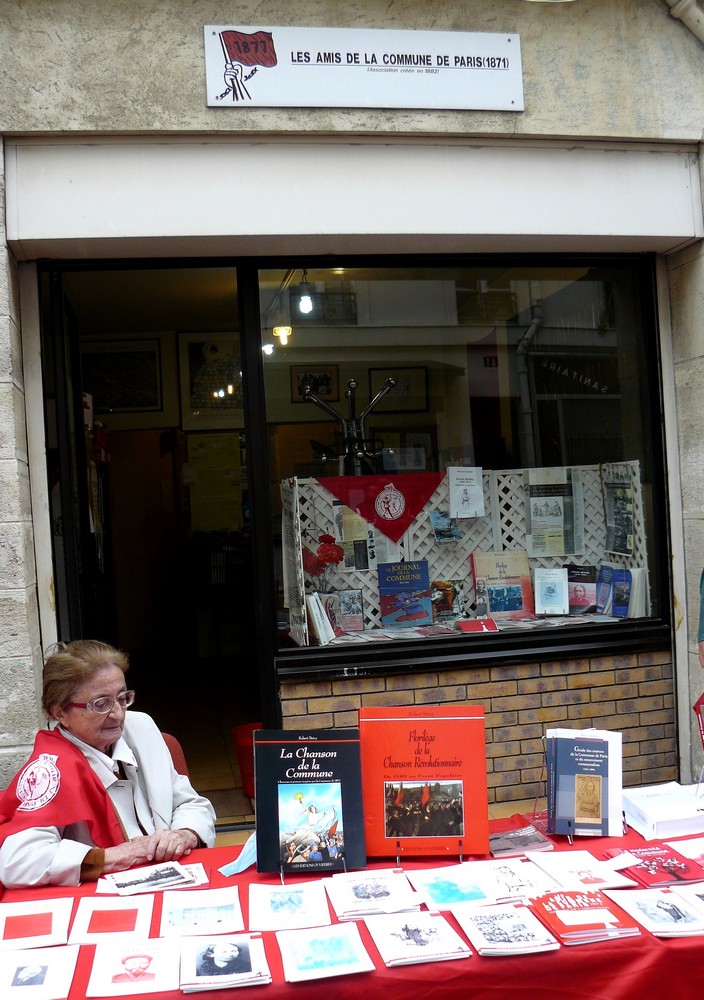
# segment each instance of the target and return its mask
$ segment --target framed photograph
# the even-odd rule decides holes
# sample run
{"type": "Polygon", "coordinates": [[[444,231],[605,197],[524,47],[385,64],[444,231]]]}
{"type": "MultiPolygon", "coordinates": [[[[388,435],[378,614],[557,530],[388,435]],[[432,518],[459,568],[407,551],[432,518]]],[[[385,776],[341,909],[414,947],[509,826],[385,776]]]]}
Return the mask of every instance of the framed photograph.
{"type": "Polygon", "coordinates": [[[234,429],[244,427],[243,388],[239,352],[239,335],[235,333],[183,333],[179,335],[179,356],[181,411],[181,422],[184,430],[234,429]]]}
{"type": "Polygon", "coordinates": [[[306,402],[303,393],[305,385],[310,385],[314,393],[322,400],[329,402],[335,402],[339,400],[339,371],[337,365],[292,365],[290,369],[291,391],[291,401],[295,403],[306,402]]]}
{"type": "Polygon", "coordinates": [[[369,429],[370,437],[374,450],[381,452],[382,472],[412,472],[433,471],[437,470],[437,439],[435,427],[414,428],[390,427],[384,425],[369,429]]]}
{"type": "Polygon", "coordinates": [[[395,368],[375,368],[369,370],[369,398],[372,399],[381,388],[386,379],[393,377],[397,383],[376,406],[374,412],[400,413],[405,412],[423,412],[428,410],[428,375],[426,367],[399,367],[395,368]]]}
{"type": "Polygon", "coordinates": [[[162,410],[162,380],[160,343],[158,339],[128,339],[116,341],[84,341],[81,346],[82,385],[93,397],[93,409],[96,414],[158,412],[162,410]]]}

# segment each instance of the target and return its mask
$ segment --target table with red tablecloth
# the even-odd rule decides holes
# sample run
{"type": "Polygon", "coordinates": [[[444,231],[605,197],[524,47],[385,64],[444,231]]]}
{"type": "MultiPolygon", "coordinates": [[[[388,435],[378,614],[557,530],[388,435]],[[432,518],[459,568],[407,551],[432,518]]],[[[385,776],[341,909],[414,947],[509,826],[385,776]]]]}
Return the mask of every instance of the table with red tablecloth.
{"type": "MultiPolygon", "coordinates": [[[[362,938],[375,966],[374,972],[286,984],[274,932],[263,933],[267,957],[273,981],[270,985],[238,987],[237,995],[243,999],[255,992],[268,1000],[357,1000],[362,992],[366,1000],[494,1000],[564,1000],[567,996],[576,1000],[649,1000],[666,996],[684,1000],[702,994],[704,938],[662,940],[644,931],[637,937],[560,948],[552,952],[521,956],[485,957],[472,953],[471,958],[385,968],[362,921],[358,922],[362,938]]],[[[238,875],[226,877],[217,870],[237,857],[240,847],[220,847],[193,851],[187,862],[203,862],[213,888],[237,884],[245,922],[247,927],[249,883],[279,884],[279,875],[258,874],[253,867],[238,875]]],[[[80,897],[95,893],[95,884],[88,883],[77,888],[5,889],[2,902],[68,896],[75,898],[74,911],[80,897]]],[[[574,848],[592,850],[598,858],[606,847],[633,847],[645,844],[641,836],[630,830],[624,838],[579,838],[574,848]]],[[[95,946],[83,946],[68,1000],[84,1000],[95,946]]],[[[400,859],[406,870],[455,863],[458,859],[400,859]]],[[[161,894],[156,892],[151,934],[158,937],[161,912],[161,894]]],[[[521,816],[491,822],[492,831],[526,823],[521,816]]],[[[206,992],[217,1000],[232,999],[232,988],[206,992]]],[[[179,990],[147,995],[175,1000],[184,996],[179,990]]],[[[387,867],[396,859],[375,859],[369,863],[369,869],[387,867]]],[[[556,849],[571,849],[565,838],[555,838],[556,849]]],[[[311,879],[314,875],[287,877],[287,883],[311,879]]],[[[445,915],[454,928],[460,930],[451,915],[445,915]]]]}

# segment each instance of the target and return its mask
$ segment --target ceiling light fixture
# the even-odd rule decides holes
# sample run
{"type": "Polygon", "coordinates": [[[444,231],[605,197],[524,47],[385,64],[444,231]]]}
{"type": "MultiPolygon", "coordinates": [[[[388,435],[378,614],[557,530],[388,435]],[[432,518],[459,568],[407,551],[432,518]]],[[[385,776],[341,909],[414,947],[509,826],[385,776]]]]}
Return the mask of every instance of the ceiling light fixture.
{"type": "Polygon", "coordinates": [[[307,270],[303,270],[302,280],[298,294],[298,308],[300,312],[306,315],[310,314],[313,310],[313,300],[310,291],[310,286],[307,275],[307,270]]]}
{"type": "Polygon", "coordinates": [[[277,326],[273,328],[273,335],[279,339],[281,346],[286,346],[290,337],[291,337],[293,331],[291,326],[277,326]]]}

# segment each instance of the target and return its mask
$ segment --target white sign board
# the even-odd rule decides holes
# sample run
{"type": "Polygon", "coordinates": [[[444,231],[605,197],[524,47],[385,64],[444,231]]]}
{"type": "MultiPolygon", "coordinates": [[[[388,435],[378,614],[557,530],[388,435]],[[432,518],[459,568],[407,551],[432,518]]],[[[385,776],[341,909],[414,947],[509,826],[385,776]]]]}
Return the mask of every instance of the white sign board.
{"type": "Polygon", "coordinates": [[[519,35],[512,34],[400,30],[230,26],[205,25],[207,104],[214,107],[353,107],[523,111],[524,106],[519,35]]]}

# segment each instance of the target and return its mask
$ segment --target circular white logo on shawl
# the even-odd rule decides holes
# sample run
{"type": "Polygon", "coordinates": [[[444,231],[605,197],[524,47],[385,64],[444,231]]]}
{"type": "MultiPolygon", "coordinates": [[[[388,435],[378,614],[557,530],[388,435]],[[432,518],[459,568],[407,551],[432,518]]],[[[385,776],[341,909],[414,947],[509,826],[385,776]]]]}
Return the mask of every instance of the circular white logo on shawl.
{"type": "Polygon", "coordinates": [[[52,801],[59,789],[60,781],[60,773],[56,765],[57,756],[43,753],[35,760],[30,762],[23,770],[18,779],[16,790],[17,796],[21,803],[18,807],[18,811],[35,811],[52,801]]]}
{"type": "Polygon", "coordinates": [[[375,503],[375,510],[379,517],[386,520],[396,520],[403,514],[406,506],[405,499],[402,493],[390,483],[386,485],[376,498],[375,503]]]}

